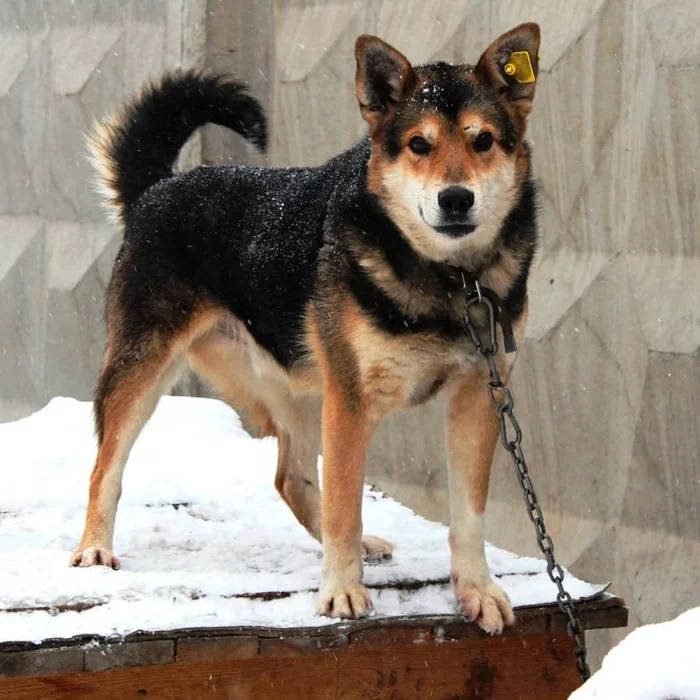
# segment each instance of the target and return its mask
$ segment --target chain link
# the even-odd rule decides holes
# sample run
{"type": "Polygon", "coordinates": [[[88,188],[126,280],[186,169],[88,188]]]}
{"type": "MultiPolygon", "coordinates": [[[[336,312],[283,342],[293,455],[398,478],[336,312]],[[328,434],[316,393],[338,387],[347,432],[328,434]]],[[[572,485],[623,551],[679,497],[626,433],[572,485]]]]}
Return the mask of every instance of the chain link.
{"type": "Polygon", "coordinates": [[[512,394],[502,381],[496,365],[495,358],[499,350],[496,328],[496,311],[493,301],[476,288],[477,295],[468,300],[465,315],[466,328],[478,355],[487,362],[489,373],[488,390],[491,402],[497,412],[500,422],[501,442],[512,458],[517,478],[523,493],[528,516],[534,526],[538,546],[546,559],[548,576],[557,588],[557,604],[567,618],[566,630],[573,641],[578,672],[582,683],[589,679],[590,673],[582,626],[577,616],[573,599],[564,586],[564,571],[555,558],[553,541],[547,532],[544,519],[521,447],[522,431],[514,413],[514,402],[512,394]],[[484,306],[487,314],[489,342],[485,346],[469,313],[477,306],[484,306]]]}

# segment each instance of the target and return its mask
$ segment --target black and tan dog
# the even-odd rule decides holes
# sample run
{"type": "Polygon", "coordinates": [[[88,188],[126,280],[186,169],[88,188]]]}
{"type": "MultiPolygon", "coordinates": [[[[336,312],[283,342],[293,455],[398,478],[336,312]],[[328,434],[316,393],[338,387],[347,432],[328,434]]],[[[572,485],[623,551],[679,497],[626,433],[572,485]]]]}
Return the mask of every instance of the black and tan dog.
{"type": "MultiPolygon", "coordinates": [[[[260,105],[234,80],[191,71],[172,74],[147,88],[94,132],[91,145],[105,195],[124,227],[124,239],[107,293],[107,346],[94,400],[99,450],[91,481],[85,530],[72,564],[120,566],[112,552],[113,530],[124,466],[131,447],[159,400],[188,364],[228,401],[256,420],[262,434],[278,436],[279,448],[276,487],[302,525],[323,544],[324,562],[317,611],[336,617],[362,617],[373,608],[362,579],[362,557],[390,556],[391,544],[362,534],[361,506],[366,449],[374,428],[391,411],[425,402],[442,389],[448,391],[452,574],[458,606],[484,629],[495,634],[514,619],[507,596],[490,578],[484,555],[483,520],[491,463],[499,428],[485,388],[485,368],[464,331],[465,281],[476,279],[500,295],[521,338],[526,320],[528,274],[536,243],[535,192],[524,134],[533,99],[538,62],[539,28],[526,23],[497,39],[474,66],[439,63],[415,67],[400,53],[377,38],[363,35],[356,43],[357,95],[370,137],[318,168],[204,167],[173,176],[172,167],[182,145],[196,128],[210,121],[229,127],[264,149],[267,131],[260,105]],[[316,470],[320,429],[324,459],[322,496],[316,470]],[[513,57],[525,62],[528,75],[519,75],[513,57]]],[[[514,355],[502,355],[499,364],[504,377],[510,373],[514,355]]]]}

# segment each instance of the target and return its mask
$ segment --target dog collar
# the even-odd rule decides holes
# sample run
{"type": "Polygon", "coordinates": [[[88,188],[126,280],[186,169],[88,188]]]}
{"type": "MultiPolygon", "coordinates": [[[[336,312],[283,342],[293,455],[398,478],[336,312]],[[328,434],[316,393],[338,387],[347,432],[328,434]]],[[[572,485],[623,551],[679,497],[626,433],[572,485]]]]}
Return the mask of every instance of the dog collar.
{"type": "Polygon", "coordinates": [[[467,299],[472,304],[477,303],[481,303],[482,298],[488,299],[494,307],[496,321],[501,327],[504,343],[504,351],[508,354],[515,352],[517,349],[517,344],[514,335],[512,325],[512,320],[506,308],[504,301],[492,289],[482,286],[475,280],[474,288],[467,291],[467,299]]]}
{"type": "Polygon", "coordinates": [[[512,327],[512,320],[504,302],[498,294],[491,289],[480,284],[478,280],[483,274],[483,268],[475,272],[471,272],[461,268],[445,263],[436,267],[438,271],[449,286],[456,291],[464,291],[467,300],[471,301],[475,298],[487,298],[493,306],[496,316],[496,320],[501,327],[504,341],[504,349],[507,354],[517,351],[517,346],[512,327]]]}

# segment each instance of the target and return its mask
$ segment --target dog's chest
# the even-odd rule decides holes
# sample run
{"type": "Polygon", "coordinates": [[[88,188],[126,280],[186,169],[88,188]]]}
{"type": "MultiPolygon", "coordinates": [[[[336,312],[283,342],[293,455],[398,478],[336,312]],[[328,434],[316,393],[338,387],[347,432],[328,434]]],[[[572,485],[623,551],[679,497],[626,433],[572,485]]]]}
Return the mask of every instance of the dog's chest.
{"type": "Polygon", "coordinates": [[[360,383],[370,411],[377,420],[397,409],[419,405],[433,398],[455,375],[472,372],[476,358],[471,344],[466,336],[453,341],[449,341],[421,334],[392,337],[368,326],[355,335],[355,349],[360,372],[360,383]]]}

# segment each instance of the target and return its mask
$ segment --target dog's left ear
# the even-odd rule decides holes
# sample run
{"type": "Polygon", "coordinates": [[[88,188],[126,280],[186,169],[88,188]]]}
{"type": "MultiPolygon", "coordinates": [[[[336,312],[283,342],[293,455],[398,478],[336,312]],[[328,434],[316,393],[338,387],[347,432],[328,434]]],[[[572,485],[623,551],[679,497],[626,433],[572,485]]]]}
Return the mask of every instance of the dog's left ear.
{"type": "Polygon", "coordinates": [[[385,119],[392,114],[396,104],[407,95],[414,83],[415,77],[411,64],[401,53],[377,37],[369,35],[362,35],[356,40],[355,53],[357,63],[356,92],[363,118],[368,122],[372,135],[385,119]]]}
{"type": "Polygon", "coordinates": [[[525,119],[531,112],[538,72],[540,39],[540,27],[534,23],[526,23],[520,25],[496,39],[482,55],[477,64],[475,72],[481,82],[499,93],[512,107],[521,118],[525,119]]]}

